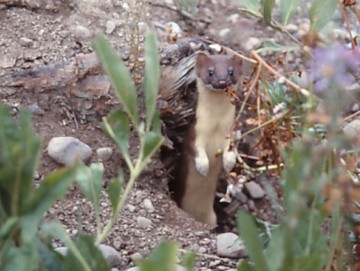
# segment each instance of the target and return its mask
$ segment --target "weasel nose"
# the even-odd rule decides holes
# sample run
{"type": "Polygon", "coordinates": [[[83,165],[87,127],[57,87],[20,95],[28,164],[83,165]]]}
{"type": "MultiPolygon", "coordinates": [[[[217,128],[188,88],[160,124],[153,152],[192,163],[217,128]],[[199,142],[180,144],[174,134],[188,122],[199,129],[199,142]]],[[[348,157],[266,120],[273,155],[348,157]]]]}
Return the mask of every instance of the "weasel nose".
{"type": "Polygon", "coordinates": [[[219,80],[218,83],[219,87],[223,88],[227,87],[227,83],[226,80],[219,80]]]}

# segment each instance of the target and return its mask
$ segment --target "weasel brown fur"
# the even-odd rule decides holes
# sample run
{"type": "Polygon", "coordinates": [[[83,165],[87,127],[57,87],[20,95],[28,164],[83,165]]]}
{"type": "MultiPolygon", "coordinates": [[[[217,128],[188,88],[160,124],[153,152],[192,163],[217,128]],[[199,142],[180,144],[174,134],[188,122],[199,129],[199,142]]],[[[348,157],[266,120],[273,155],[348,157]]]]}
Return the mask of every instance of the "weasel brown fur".
{"type": "Polygon", "coordinates": [[[228,172],[232,169],[236,161],[236,155],[230,148],[230,134],[233,129],[235,114],[235,106],[231,103],[230,98],[225,89],[230,86],[235,87],[239,79],[242,65],[241,60],[235,56],[215,55],[209,55],[206,53],[199,53],[196,58],[195,70],[197,77],[197,82],[198,100],[196,109],[195,120],[190,129],[185,140],[181,162],[175,182],[181,183],[182,191],[175,191],[175,197],[180,207],[196,219],[213,227],[216,227],[216,215],[213,209],[213,205],[218,178],[222,168],[228,172]],[[220,149],[223,155],[217,155],[220,149]]]}

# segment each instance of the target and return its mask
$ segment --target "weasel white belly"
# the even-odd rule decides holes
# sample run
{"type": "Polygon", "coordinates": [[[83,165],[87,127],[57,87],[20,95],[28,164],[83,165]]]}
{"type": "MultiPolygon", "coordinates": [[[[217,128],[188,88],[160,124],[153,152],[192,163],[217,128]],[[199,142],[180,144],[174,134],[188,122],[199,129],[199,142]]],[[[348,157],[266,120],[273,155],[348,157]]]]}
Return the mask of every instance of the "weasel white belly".
{"type": "Polygon", "coordinates": [[[184,195],[179,206],[196,219],[213,227],[216,227],[216,216],[213,209],[213,205],[218,178],[222,168],[223,160],[222,156],[218,151],[223,151],[228,147],[230,142],[229,135],[233,129],[233,125],[235,116],[235,106],[231,104],[230,99],[225,92],[217,92],[207,89],[199,79],[196,85],[199,93],[198,104],[196,111],[195,136],[195,140],[194,144],[195,150],[204,150],[208,159],[208,171],[206,176],[201,175],[195,164],[195,157],[189,156],[188,173],[186,178],[184,195]]]}

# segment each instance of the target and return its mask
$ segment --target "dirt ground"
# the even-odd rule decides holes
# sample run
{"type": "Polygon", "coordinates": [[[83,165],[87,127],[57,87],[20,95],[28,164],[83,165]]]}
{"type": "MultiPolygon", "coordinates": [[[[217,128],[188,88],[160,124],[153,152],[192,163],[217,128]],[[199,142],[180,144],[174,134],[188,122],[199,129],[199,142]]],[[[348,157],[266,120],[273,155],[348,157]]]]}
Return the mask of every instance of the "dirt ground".
{"type": "MultiPolygon", "coordinates": [[[[103,111],[98,111],[91,102],[87,107],[83,104],[74,111],[72,97],[67,95],[61,86],[45,90],[29,89],[8,84],[9,76],[20,72],[36,70],[46,65],[66,62],[79,55],[92,52],[90,42],[93,37],[108,30],[106,36],[114,46],[119,54],[131,67],[132,59],[128,57],[131,51],[129,25],[133,22],[146,22],[149,26],[163,25],[171,21],[177,22],[188,37],[204,36],[220,42],[235,50],[244,50],[242,46],[249,36],[277,36],[275,32],[266,29],[264,25],[239,12],[234,1],[200,1],[200,8],[196,20],[186,19],[177,12],[161,6],[163,4],[172,4],[172,0],[144,5],[145,9],[138,10],[137,4],[129,0],[98,1],[92,0],[40,1],[23,1],[21,6],[16,0],[12,5],[0,4],[0,93],[1,101],[12,108],[14,116],[21,109],[36,105],[45,112],[33,114],[33,122],[36,130],[43,138],[43,152],[38,171],[35,175],[36,182],[40,182],[48,173],[61,167],[48,156],[46,146],[51,138],[57,136],[74,136],[89,145],[94,151],[102,147],[111,147],[116,151],[105,164],[104,189],[106,189],[106,182],[117,175],[120,169],[125,167],[120,154],[113,143],[104,135],[99,126],[101,117],[119,104],[111,90],[102,101],[109,106],[103,111]],[[77,33],[76,26],[83,26],[91,32],[89,37],[86,32],[77,33]],[[227,36],[225,31],[236,34],[227,36]],[[81,109],[86,107],[87,111],[83,113],[81,109]],[[116,28],[111,31],[111,24],[116,28]]],[[[131,255],[137,252],[145,256],[162,240],[177,240],[180,248],[198,250],[197,266],[204,270],[225,270],[236,267],[237,260],[217,257],[215,250],[215,233],[210,231],[207,227],[195,221],[177,207],[169,196],[167,185],[169,173],[157,155],[137,182],[125,208],[115,227],[105,242],[118,250],[123,259],[117,268],[123,270],[134,265],[131,255]],[[153,221],[151,227],[144,229],[138,226],[137,219],[140,215],[153,221]],[[155,210],[146,209],[143,204],[144,199],[150,199],[155,210]]],[[[65,199],[58,202],[48,211],[48,217],[60,220],[73,237],[80,232],[95,233],[95,218],[92,214],[92,207],[82,196],[77,187],[72,187],[65,199]]],[[[268,203],[259,200],[253,214],[266,215],[268,203]]],[[[102,202],[104,222],[111,208],[104,194],[102,202]]],[[[160,44],[166,43],[165,32],[156,27],[160,44]]],[[[90,162],[99,162],[98,157],[93,153],[90,162]]],[[[136,153],[138,145],[131,145],[131,154],[136,153]]],[[[268,221],[272,219],[271,214],[267,214],[268,221]]]]}

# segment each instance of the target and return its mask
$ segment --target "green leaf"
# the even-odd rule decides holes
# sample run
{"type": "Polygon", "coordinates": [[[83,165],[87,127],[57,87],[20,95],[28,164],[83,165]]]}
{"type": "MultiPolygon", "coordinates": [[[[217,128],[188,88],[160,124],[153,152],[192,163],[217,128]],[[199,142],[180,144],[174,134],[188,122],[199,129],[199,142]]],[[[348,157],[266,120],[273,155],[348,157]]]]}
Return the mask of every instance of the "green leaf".
{"type": "Polygon", "coordinates": [[[309,15],[311,23],[312,29],[318,31],[326,25],[332,18],[337,6],[338,2],[337,0],[329,0],[325,1],[321,0],[314,0],[311,7],[309,11],[309,15]]]}
{"type": "MultiPolygon", "coordinates": [[[[110,270],[108,265],[102,254],[99,250],[94,244],[93,236],[86,235],[80,235],[75,242],[76,246],[80,252],[83,258],[87,264],[91,271],[103,271],[110,270]]],[[[65,260],[66,270],[86,270],[80,261],[77,254],[75,254],[73,250],[70,249],[66,255],[65,260]]]]}
{"type": "Polygon", "coordinates": [[[21,218],[20,222],[24,233],[24,237],[31,238],[35,233],[37,229],[39,223],[42,218],[44,213],[50,208],[54,201],[64,196],[68,187],[72,184],[75,179],[76,173],[76,167],[71,168],[63,169],[54,172],[49,174],[41,184],[39,188],[33,192],[26,198],[24,206],[25,208],[23,212],[25,215],[21,218]]]}
{"type": "Polygon", "coordinates": [[[123,105],[130,118],[135,126],[138,127],[137,96],[135,85],[128,69],[125,65],[123,61],[119,58],[110,44],[102,34],[92,43],[92,45],[101,63],[107,74],[111,80],[116,92],[119,99],[123,105]]]}
{"type": "Polygon", "coordinates": [[[276,271],[281,270],[280,268],[283,264],[284,263],[285,255],[286,250],[284,242],[285,234],[286,234],[284,228],[280,227],[277,228],[277,229],[272,232],[272,235],[268,246],[265,251],[265,256],[269,263],[269,270],[272,271],[276,271]]]}
{"type": "Polygon", "coordinates": [[[263,45],[263,47],[256,50],[258,53],[266,51],[275,52],[288,52],[297,50],[301,49],[297,46],[284,46],[279,44],[274,41],[274,39],[262,39],[263,45]]]}
{"type": "Polygon", "coordinates": [[[98,248],[94,245],[94,241],[92,236],[84,236],[80,235],[74,243],[67,234],[65,230],[62,225],[55,223],[51,222],[43,225],[42,229],[50,235],[58,239],[64,243],[68,249],[68,251],[65,257],[65,262],[66,270],[77,270],[81,271],[89,270],[96,271],[109,270],[109,269],[105,260],[98,248]]]}
{"type": "Polygon", "coordinates": [[[127,114],[121,110],[117,110],[117,111],[110,113],[107,117],[103,119],[103,123],[102,127],[104,131],[117,145],[126,159],[129,159],[128,147],[129,141],[130,130],[130,126],[127,114]]]}
{"type": "Polygon", "coordinates": [[[1,225],[0,230],[0,239],[6,239],[8,235],[12,234],[11,233],[15,228],[19,221],[19,218],[17,217],[11,217],[7,219],[6,219],[4,223],[1,225]]]}
{"type": "Polygon", "coordinates": [[[76,180],[81,190],[85,197],[93,203],[94,207],[99,205],[100,194],[102,186],[103,178],[103,172],[104,170],[102,164],[97,164],[93,163],[88,167],[84,165],[79,166],[77,172],[76,176],[76,180]]]}
{"type": "Polygon", "coordinates": [[[6,216],[16,216],[21,215],[21,211],[24,207],[24,201],[32,189],[31,185],[33,180],[33,173],[38,163],[40,154],[40,138],[35,132],[32,125],[30,113],[21,110],[17,121],[11,116],[8,108],[0,105],[0,188],[1,216],[4,220],[6,216]]]}
{"type": "Polygon", "coordinates": [[[37,255],[35,247],[32,243],[23,243],[21,246],[17,247],[14,246],[9,248],[1,257],[2,262],[0,267],[1,271],[21,271],[36,270],[37,260],[37,255]]]}
{"type": "Polygon", "coordinates": [[[152,131],[158,134],[161,134],[161,122],[160,113],[159,111],[155,111],[155,113],[153,121],[152,131]]]}
{"type": "Polygon", "coordinates": [[[246,12],[256,15],[258,17],[262,17],[261,12],[260,14],[261,5],[260,0],[239,0],[238,2],[246,8],[246,12]]]}
{"type": "Polygon", "coordinates": [[[64,263],[64,256],[59,253],[58,253],[51,247],[45,245],[40,239],[36,237],[33,242],[36,244],[40,260],[45,269],[45,270],[58,271],[66,271],[64,263]]]}
{"type": "Polygon", "coordinates": [[[160,244],[158,248],[152,252],[148,259],[143,259],[145,260],[140,261],[139,266],[141,271],[169,271],[176,270],[177,252],[177,247],[175,242],[165,242],[160,244]]]}
{"type": "Polygon", "coordinates": [[[241,237],[244,241],[245,246],[247,251],[250,258],[255,264],[255,270],[260,271],[269,271],[268,265],[263,252],[263,248],[258,236],[257,232],[257,228],[255,223],[249,215],[243,211],[239,211],[237,221],[238,222],[239,230],[241,234],[241,237]]]}
{"type": "Polygon", "coordinates": [[[158,150],[163,142],[164,139],[163,138],[160,134],[153,132],[146,132],[143,139],[142,149],[142,153],[141,157],[144,162],[146,163],[151,156],[158,150]]]}
{"type": "Polygon", "coordinates": [[[275,0],[261,0],[261,2],[263,6],[263,16],[265,21],[268,25],[272,25],[271,21],[272,19],[272,11],[275,5],[275,0]]]}
{"type": "Polygon", "coordinates": [[[191,271],[194,270],[196,263],[196,254],[192,252],[189,252],[184,255],[184,261],[183,259],[184,264],[184,268],[185,267],[187,271],[191,271]]]}
{"type": "Polygon", "coordinates": [[[123,179],[123,174],[124,173],[120,172],[119,176],[111,181],[109,184],[108,189],[108,193],[110,201],[111,202],[113,211],[114,211],[119,202],[121,194],[122,186],[124,178],[123,179]]]}
{"type": "Polygon", "coordinates": [[[242,260],[238,266],[237,270],[240,271],[254,271],[255,269],[254,267],[250,265],[247,261],[243,260],[242,260]]]}
{"type": "Polygon", "coordinates": [[[300,3],[300,0],[281,0],[280,7],[280,13],[282,21],[284,25],[287,25],[296,8],[299,7],[300,3]]]}
{"type": "Polygon", "coordinates": [[[143,88],[145,96],[146,108],[146,131],[150,131],[156,107],[156,101],[159,87],[160,73],[160,65],[158,51],[157,38],[155,32],[147,32],[145,40],[145,73],[144,77],[143,88]]]}

